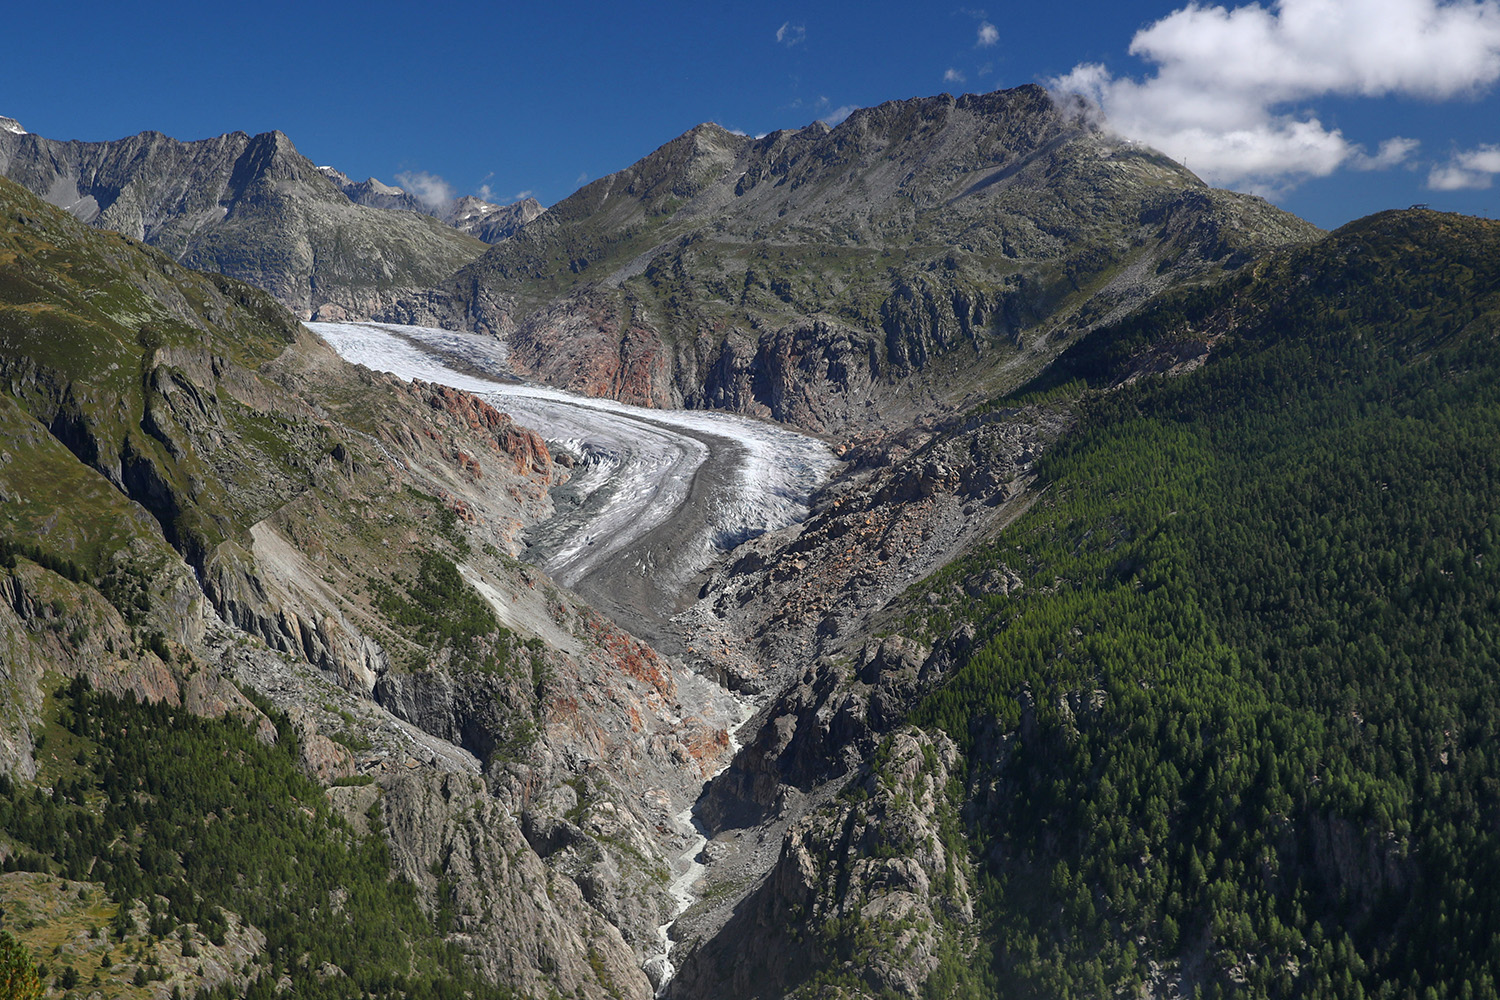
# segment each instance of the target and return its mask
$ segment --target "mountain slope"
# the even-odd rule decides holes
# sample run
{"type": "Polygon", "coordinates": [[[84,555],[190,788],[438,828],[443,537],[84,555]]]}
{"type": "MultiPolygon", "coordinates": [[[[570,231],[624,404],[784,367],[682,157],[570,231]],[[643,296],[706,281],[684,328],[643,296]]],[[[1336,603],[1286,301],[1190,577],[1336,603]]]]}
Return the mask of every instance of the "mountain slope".
{"type": "MultiPolygon", "coordinates": [[[[676,834],[668,819],[729,739],[712,721],[727,716],[681,669],[515,560],[519,531],[551,513],[550,488],[565,477],[539,438],[475,397],[439,386],[405,383],[346,365],[266,294],[226,276],[191,271],[129,238],[88,228],[6,180],[0,180],[0,591],[0,810],[8,911],[13,892],[98,899],[119,929],[66,946],[78,965],[126,987],[132,972],[113,949],[128,943],[143,968],[172,965],[175,986],[268,991],[285,974],[303,996],[441,991],[648,997],[652,987],[640,967],[660,949],[657,928],[672,906],[661,877],[676,834]],[[215,840],[208,855],[168,830],[230,830],[222,811],[234,785],[253,786],[269,815],[264,849],[311,866],[293,893],[286,868],[215,840]],[[174,786],[215,759],[214,745],[274,743],[277,750],[220,764],[227,782],[166,802],[158,780],[174,786]],[[177,968],[159,939],[180,926],[184,951],[207,936],[227,952],[177,968]],[[352,962],[340,978],[306,953],[337,963],[378,945],[381,960],[352,962]],[[311,780],[330,803],[297,825],[311,780]],[[327,892],[349,904],[330,928],[327,892]],[[131,802],[157,817],[144,827],[131,802]]],[[[38,910],[22,936],[32,943],[83,917],[69,908],[38,910]]]]}
{"type": "Polygon", "coordinates": [[[1317,238],[1319,231],[1257,199],[1210,189],[1170,159],[1102,132],[1081,109],[1061,107],[1035,86],[988,94],[898,101],[859,111],[832,131],[821,124],[753,139],[701,125],[618,173],[591,183],[455,276],[437,295],[401,303],[387,314],[483,328],[508,338],[516,363],[556,384],[651,405],[720,407],[767,415],[830,434],[906,425],[913,418],[1008,388],[1035,371],[1083,330],[1121,315],[1164,287],[1212,277],[1275,246],[1317,238]]]}
{"type": "Polygon", "coordinates": [[[581,193],[494,249],[445,289],[398,305],[501,331],[534,370],[617,395],[764,411],[839,433],[869,432],[807,522],[757,538],[712,572],[683,624],[696,669],[767,697],[694,815],[713,837],[700,851],[672,818],[732,746],[727,701],[693,702],[703,683],[514,559],[520,532],[546,515],[562,477],[543,442],[470,394],[348,369],[263,293],[224,276],[197,274],[126,237],[92,231],[0,180],[0,853],[7,914],[26,914],[25,941],[117,991],[210,988],[223,996],[651,995],[664,967],[656,928],[674,911],[667,858],[695,856],[709,871],[701,900],[674,925],[672,997],[1494,996],[1500,972],[1500,806],[1496,542],[1500,529],[1500,224],[1424,211],[1382,213],[1323,237],[1257,201],[1211,191],[1153,152],[1117,142],[1025,87],[989,97],[898,102],[865,112],[853,127],[748,139],[705,126],[581,193]]]}
{"type": "Polygon", "coordinates": [[[1493,740],[1500,716],[1493,680],[1500,653],[1493,630],[1500,426],[1500,223],[1427,212],[1391,212],[1350,224],[1319,244],[1277,255],[1214,287],[1169,296],[1126,322],[1097,331],[1060,359],[1082,395],[1079,426],[1039,461],[1036,505],[994,539],[917,586],[885,621],[880,647],[825,657],[767,715],[762,735],[715,784],[723,816],[753,788],[760,804],[778,799],[762,766],[772,750],[794,781],[821,774],[838,798],[790,825],[772,873],[743,900],[730,891],[727,923],[686,961],[676,994],[774,996],[838,988],[850,995],[1226,994],[1274,997],[1494,993],[1500,915],[1488,885],[1500,854],[1493,740]],[[1161,378],[1162,362],[1193,351],[1210,350],[1207,363],[1161,378]]]}
{"type": "Polygon", "coordinates": [[[0,173],[92,225],[112,229],[157,247],[186,266],[217,271],[262,287],[301,316],[366,315],[402,294],[431,285],[480,254],[483,244],[422,215],[355,206],[277,131],[251,137],[238,132],[186,144],[152,131],[112,142],[61,142],[23,133],[0,132],[0,173]]]}

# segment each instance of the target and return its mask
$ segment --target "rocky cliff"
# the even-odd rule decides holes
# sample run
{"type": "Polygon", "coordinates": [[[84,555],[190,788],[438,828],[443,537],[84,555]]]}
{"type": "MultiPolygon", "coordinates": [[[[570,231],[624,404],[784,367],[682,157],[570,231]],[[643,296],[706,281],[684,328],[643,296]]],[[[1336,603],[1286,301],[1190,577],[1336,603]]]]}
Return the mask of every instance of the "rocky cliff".
{"type": "Polygon", "coordinates": [[[151,245],[188,267],[211,270],[258,285],[300,316],[365,316],[400,297],[438,282],[483,251],[483,243],[421,214],[373,209],[352,202],[278,131],[252,137],[238,132],[186,143],[152,132],[108,142],[62,142],[0,129],[0,173],[91,225],[113,230],[151,245]]]}
{"type": "Polygon", "coordinates": [[[670,985],[669,996],[778,997],[838,989],[841,995],[922,997],[954,968],[968,962],[977,945],[969,851],[947,790],[959,758],[951,741],[914,730],[900,730],[884,741],[841,790],[836,800],[796,821],[784,834],[775,866],[757,889],[737,904],[723,931],[696,949],[670,985]]]}

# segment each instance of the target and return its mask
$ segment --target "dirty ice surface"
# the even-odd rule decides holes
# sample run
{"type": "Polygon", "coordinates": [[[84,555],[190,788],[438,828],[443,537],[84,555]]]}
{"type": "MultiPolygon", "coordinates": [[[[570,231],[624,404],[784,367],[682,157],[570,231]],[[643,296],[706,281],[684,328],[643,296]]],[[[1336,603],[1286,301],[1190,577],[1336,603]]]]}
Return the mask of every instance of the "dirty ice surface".
{"type": "Polygon", "coordinates": [[[476,393],[578,460],[570,482],[554,494],[559,514],[528,532],[529,558],[563,584],[628,617],[651,638],[660,638],[665,621],[679,605],[685,588],[722,553],[755,536],[804,519],[811,496],[838,464],[825,442],[773,424],[719,412],[647,409],[522,382],[506,374],[504,342],[485,336],[420,327],[367,323],[309,323],[344,359],[408,379],[420,379],[476,393]]]}

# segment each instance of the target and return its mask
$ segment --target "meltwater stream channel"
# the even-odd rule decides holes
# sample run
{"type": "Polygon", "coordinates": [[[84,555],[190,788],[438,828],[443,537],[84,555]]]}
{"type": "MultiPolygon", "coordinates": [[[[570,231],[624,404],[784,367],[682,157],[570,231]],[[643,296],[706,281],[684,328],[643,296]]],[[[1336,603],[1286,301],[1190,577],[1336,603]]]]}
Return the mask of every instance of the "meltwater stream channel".
{"type": "MultiPolygon", "coordinates": [[[[700,411],[645,409],[523,382],[507,373],[505,343],[490,337],[423,327],[367,323],[308,323],[346,360],[408,379],[419,379],[473,392],[577,458],[571,481],[559,492],[558,515],[529,531],[526,558],[645,638],[670,651],[678,646],[669,619],[681,606],[694,579],[738,543],[805,518],[811,496],[839,464],[824,442],[779,426],[734,415],[700,411]]],[[[677,916],[689,906],[705,867],[695,860],[705,841],[688,807],[676,816],[680,827],[693,836],[688,850],[677,859],[670,889],[677,916]]],[[[664,953],[647,961],[658,983],[671,977],[669,921],[660,928],[664,953]]]]}

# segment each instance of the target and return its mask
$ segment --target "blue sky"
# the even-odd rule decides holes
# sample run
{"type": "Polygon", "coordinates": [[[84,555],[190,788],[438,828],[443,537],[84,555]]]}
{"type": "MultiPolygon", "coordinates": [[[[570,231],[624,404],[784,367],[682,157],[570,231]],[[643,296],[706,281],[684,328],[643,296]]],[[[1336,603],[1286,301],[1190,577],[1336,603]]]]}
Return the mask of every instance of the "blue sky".
{"type": "Polygon", "coordinates": [[[230,131],[283,130],[308,157],[361,179],[370,176],[439,194],[485,193],[502,202],[528,192],[550,205],[588,180],[619,169],[703,120],[758,135],[892,99],[995,89],[1029,83],[1065,84],[1093,95],[1119,130],[1159,146],[1214,182],[1259,193],[1329,228],[1376,210],[1418,203],[1500,218],[1500,0],[1282,0],[1264,7],[1194,8],[1169,0],[953,6],[883,1],[802,5],[374,3],[347,6],[149,2],[11,5],[0,67],[0,113],[49,138],[103,140],[154,129],[187,141],[230,131]]]}

